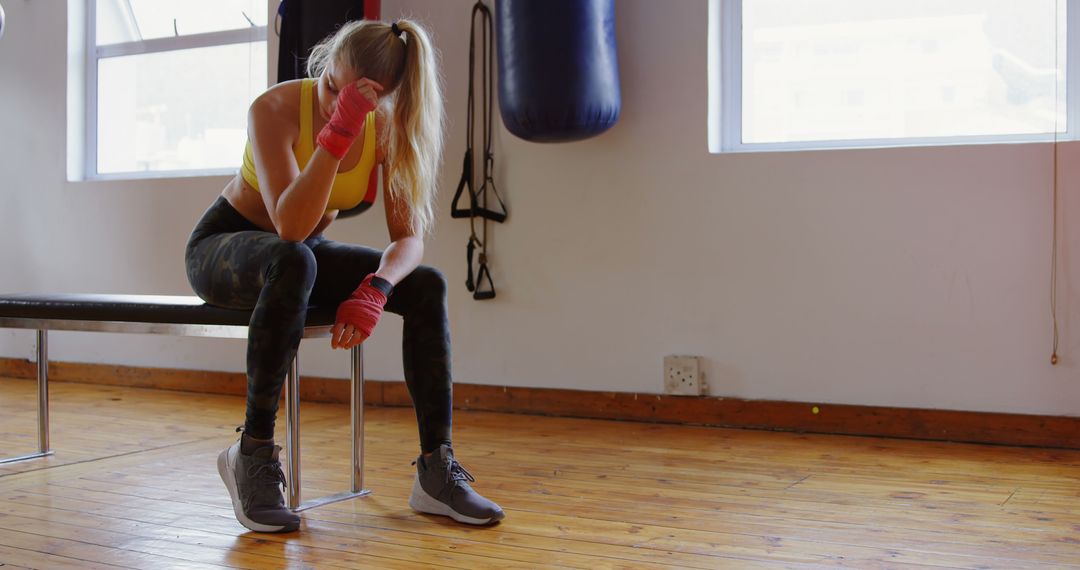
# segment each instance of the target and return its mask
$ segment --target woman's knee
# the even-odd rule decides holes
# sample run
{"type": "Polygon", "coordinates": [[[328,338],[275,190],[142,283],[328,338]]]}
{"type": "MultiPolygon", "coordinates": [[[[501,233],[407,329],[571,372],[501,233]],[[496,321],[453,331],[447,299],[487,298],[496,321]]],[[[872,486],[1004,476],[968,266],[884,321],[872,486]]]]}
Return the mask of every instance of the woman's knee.
{"type": "Polygon", "coordinates": [[[271,246],[270,261],[266,269],[266,275],[267,281],[278,281],[287,280],[298,284],[309,293],[315,281],[317,270],[317,263],[314,254],[308,246],[303,243],[284,240],[276,240],[271,246]]]}
{"type": "Polygon", "coordinates": [[[423,297],[441,300],[445,297],[448,288],[447,281],[442,272],[435,268],[430,266],[420,265],[407,278],[412,281],[409,286],[414,287],[423,297]]]}

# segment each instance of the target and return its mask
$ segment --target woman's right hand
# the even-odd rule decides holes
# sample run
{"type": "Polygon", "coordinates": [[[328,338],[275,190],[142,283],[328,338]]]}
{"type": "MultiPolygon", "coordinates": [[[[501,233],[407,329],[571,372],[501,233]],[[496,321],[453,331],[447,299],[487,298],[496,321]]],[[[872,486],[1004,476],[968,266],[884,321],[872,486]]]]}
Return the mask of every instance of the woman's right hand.
{"type": "Polygon", "coordinates": [[[345,156],[360,131],[366,117],[378,105],[378,93],[384,89],[379,83],[367,78],[362,78],[341,89],[337,97],[335,109],[330,120],[322,129],[316,139],[317,144],[325,149],[339,160],[345,156]]]}

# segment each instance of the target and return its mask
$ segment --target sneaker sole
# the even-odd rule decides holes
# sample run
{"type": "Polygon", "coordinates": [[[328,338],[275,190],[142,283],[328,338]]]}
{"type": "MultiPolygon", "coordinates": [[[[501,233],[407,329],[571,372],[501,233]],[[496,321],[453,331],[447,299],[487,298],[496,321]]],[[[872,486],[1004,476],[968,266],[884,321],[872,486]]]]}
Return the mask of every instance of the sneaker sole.
{"type": "Polygon", "coordinates": [[[218,457],[217,464],[218,472],[224,483],[230,496],[236,519],[245,527],[256,532],[272,533],[291,532],[297,530],[300,525],[268,525],[255,522],[244,514],[235,483],[235,473],[229,464],[228,457],[231,446],[223,451],[218,457]]]}
{"type": "Polygon", "coordinates": [[[423,513],[447,516],[458,522],[473,525],[488,525],[502,520],[504,514],[486,518],[479,518],[469,517],[455,511],[448,505],[430,496],[420,485],[418,478],[414,478],[414,483],[409,500],[409,506],[413,509],[423,513]]]}

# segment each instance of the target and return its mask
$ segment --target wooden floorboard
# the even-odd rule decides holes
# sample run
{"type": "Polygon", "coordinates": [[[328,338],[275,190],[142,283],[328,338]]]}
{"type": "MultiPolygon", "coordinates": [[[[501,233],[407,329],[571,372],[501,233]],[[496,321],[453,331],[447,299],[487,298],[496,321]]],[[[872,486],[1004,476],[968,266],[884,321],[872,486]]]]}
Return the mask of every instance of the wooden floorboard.
{"type": "MultiPolygon", "coordinates": [[[[63,383],[52,386],[53,457],[0,467],[0,569],[11,568],[633,568],[927,568],[1080,568],[1080,452],[1074,451],[767,432],[457,411],[454,436],[459,458],[477,477],[477,488],[506,508],[507,520],[492,528],[475,528],[411,511],[407,502],[417,444],[415,418],[408,408],[368,408],[365,482],[373,495],[304,512],[301,532],[278,536],[249,533],[234,520],[227,495],[213,467],[217,453],[231,442],[242,415],[242,399],[229,396],[63,383]]],[[[302,413],[305,498],[339,491],[348,486],[348,409],[340,405],[304,403],[302,413]]],[[[30,452],[35,444],[34,383],[0,378],[0,456],[30,452]]]]}

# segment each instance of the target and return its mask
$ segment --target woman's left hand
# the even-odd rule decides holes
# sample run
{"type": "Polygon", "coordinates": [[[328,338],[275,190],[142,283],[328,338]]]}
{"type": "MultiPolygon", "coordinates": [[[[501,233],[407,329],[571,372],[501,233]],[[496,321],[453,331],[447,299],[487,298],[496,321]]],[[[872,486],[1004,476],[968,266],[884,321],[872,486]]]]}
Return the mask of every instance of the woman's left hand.
{"type": "Polygon", "coordinates": [[[338,307],[335,324],[331,332],[331,344],[333,348],[350,349],[360,344],[371,335],[382,313],[388,296],[371,284],[374,273],[366,277],[358,288],[344,301],[338,307]]]}

